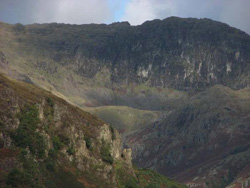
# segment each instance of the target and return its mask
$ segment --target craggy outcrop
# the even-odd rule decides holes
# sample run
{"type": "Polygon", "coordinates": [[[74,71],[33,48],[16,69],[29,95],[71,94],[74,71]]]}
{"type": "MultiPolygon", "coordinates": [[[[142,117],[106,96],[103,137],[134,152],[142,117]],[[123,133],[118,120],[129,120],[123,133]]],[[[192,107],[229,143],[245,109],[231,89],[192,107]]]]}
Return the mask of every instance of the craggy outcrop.
{"type": "Polygon", "coordinates": [[[127,141],[128,145],[133,151],[133,162],[141,167],[151,168],[158,171],[179,181],[194,187],[201,188],[206,187],[210,188],[219,187],[225,187],[233,182],[234,186],[248,182],[249,175],[250,153],[250,142],[249,138],[250,132],[250,88],[237,91],[232,90],[224,86],[219,85],[211,88],[194,96],[185,104],[181,107],[162,117],[152,125],[129,136],[127,141]]]}
{"type": "MultiPolygon", "coordinates": [[[[100,187],[111,188],[128,186],[137,187],[144,187],[149,183],[139,182],[138,176],[141,172],[132,168],[131,155],[131,150],[122,151],[121,144],[121,137],[117,130],[96,117],[69,104],[64,100],[53,95],[51,93],[32,85],[8,79],[0,74],[0,180],[0,186],[22,187],[100,187]]],[[[163,178],[165,182],[158,182],[159,185],[165,185],[172,184],[178,187],[182,186],[163,178]]]]}
{"type": "MultiPolygon", "coordinates": [[[[93,107],[104,106],[100,113],[105,120],[110,122],[126,121],[114,126],[128,138],[123,138],[131,148],[134,162],[142,167],[149,167],[171,176],[192,186],[205,186],[209,187],[230,185],[247,184],[248,176],[241,174],[245,166],[249,165],[249,109],[250,59],[250,35],[222,23],[206,19],[185,19],[172,17],[162,20],[148,21],[138,26],[132,26],[128,23],[72,25],[66,24],[34,24],[25,26],[20,24],[12,25],[0,23],[0,71],[12,77],[44,88],[80,107],[93,107]],[[127,106],[143,110],[153,110],[154,114],[141,113],[140,118],[146,121],[138,121],[134,117],[132,122],[124,117],[137,112],[128,108],[129,114],[115,107],[110,113],[105,109],[105,105],[127,106]],[[135,125],[125,126],[135,121],[135,125]]],[[[78,125],[84,125],[88,130],[88,123],[80,122],[71,127],[72,121],[67,120],[69,108],[55,102],[52,117],[47,111],[48,102],[45,96],[40,101],[36,102],[39,112],[40,121],[49,123],[47,115],[60,134],[54,137],[46,132],[49,127],[41,133],[46,139],[48,149],[53,148],[55,144],[66,136],[69,140],[69,145],[60,149],[69,161],[75,164],[78,169],[84,170],[95,169],[96,176],[105,180],[111,178],[110,183],[115,181],[115,177],[111,163],[117,160],[123,161],[124,165],[117,164],[115,169],[124,175],[124,170],[121,166],[127,166],[126,172],[133,174],[128,150],[121,151],[118,136],[115,130],[104,122],[89,132],[79,131],[78,125]],[[79,149],[74,152],[74,146],[79,149]]],[[[8,116],[3,116],[4,127],[18,129],[20,118],[13,115],[23,111],[24,107],[13,100],[8,101],[18,107],[9,109],[12,113],[8,116]]],[[[0,136],[0,145],[11,146],[13,138],[4,131],[0,136]]],[[[75,114],[71,114],[70,118],[76,122],[75,114]]],[[[130,178],[119,178],[126,182],[130,178]]],[[[16,163],[11,158],[10,165],[16,163]]],[[[52,155],[48,150],[44,154],[52,155]]]]}

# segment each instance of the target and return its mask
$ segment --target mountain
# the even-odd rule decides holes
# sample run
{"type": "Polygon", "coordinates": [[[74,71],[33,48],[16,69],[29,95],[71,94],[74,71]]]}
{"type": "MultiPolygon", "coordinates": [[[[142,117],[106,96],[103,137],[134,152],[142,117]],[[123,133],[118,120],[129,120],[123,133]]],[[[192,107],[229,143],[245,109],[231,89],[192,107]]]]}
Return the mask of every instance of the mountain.
{"type": "Polygon", "coordinates": [[[0,186],[5,187],[106,187],[149,187],[153,186],[185,187],[154,172],[144,169],[133,169],[131,161],[131,150],[127,149],[121,150],[121,145],[120,134],[113,128],[99,119],[69,104],[65,101],[35,86],[9,79],[0,74],[0,163],[0,186]]]}
{"type": "Polygon", "coordinates": [[[207,19],[184,19],[173,17],[163,20],[148,21],[139,26],[131,26],[127,23],[116,23],[108,25],[102,24],[73,25],[63,24],[37,24],[24,26],[20,24],[13,25],[1,24],[1,34],[0,32],[2,69],[10,69],[5,71],[23,80],[32,82],[44,88],[63,94],[71,101],[80,106],[123,105],[144,109],[162,110],[167,102],[166,97],[159,97],[157,91],[149,93],[141,88],[140,92],[147,92],[142,96],[132,92],[140,86],[169,88],[181,91],[202,89],[217,84],[221,84],[237,89],[249,86],[250,38],[248,34],[224,24],[207,19]],[[134,97],[139,97],[139,104],[134,104],[134,97]],[[145,101],[153,101],[148,104],[144,104],[145,101]],[[8,61],[11,65],[6,65],[8,61]]]}
{"type": "Polygon", "coordinates": [[[163,20],[148,21],[138,26],[132,26],[128,23],[74,25],[53,23],[49,24],[15,25],[0,23],[0,71],[11,77],[39,86],[75,105],[101,118],[116,128],[122,135],[124,147],[132,147],[133,162],[140,167],[148,167],[194,187],[222,187],[243,185],[247,188],[249,180],[249,121],[250,51],[250,35],[222,23],[207,19],[200,19],[171,17],[163,20]]]}
{"type": "Polygon", "coordinates": [[[92,107],[82,108],[94,115],[115,126],[119,131],[125,137],[127,133],[129,133],[134,132],[150,125],[154,123],[159,117],[159,113],[157,112],[142,110],[131,108],[124,106],[103,106],[99,107],[92,107]]]}
{"type": "MultiPolygon", "coordinates": [[[[246,88],[241,90],[236,91],[224,86],[217,85],[192,97],[189,102],[185,104],[181,107],[162,117],[151,126],[129,136],[127,143],[132,147],[134,162],[140,166],[154,169],[162,173],[189,185],[195,185],[195,187],[225,187],[242,174],[244,174],[244,178],[249,180],[250,176],[250,115],[250,88],[246,88]]],[[[239,184],[246,184],[243,178],[239,184]]]]}

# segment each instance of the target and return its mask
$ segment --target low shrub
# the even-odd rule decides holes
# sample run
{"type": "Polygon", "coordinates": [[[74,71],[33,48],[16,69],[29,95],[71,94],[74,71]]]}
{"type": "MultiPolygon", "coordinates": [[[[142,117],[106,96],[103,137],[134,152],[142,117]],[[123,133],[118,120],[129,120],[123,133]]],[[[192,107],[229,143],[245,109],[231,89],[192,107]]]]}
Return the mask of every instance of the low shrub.
{"type": "Polygon", "coordinates": [[[34,185],[32,178],[32,175],[26,172],[22,171],[18,169],[14,169],[8,173],[6,180],[6,184],[11,186],[14,187],[20,187],[25,186],[30,187],[34,185]]]}
{"type": "Polygon", "coordinates": [[[55,162],[54,162],[51,160],[46,160],[45,163],[46,169],[50,171],[50,172],[54,172],[56,167],[55,162]]]}
{"type": "Polygon", "coordinates": [[[58,156],[58,150],[52,149],[50,149],[48,153],[48,156],[53,159],[56,159],[58,156]]]}
{"type": "Polygon", "coordinates": [[[63,144],[58,136],[53,136],[52,139],[53,146],[55,150],[60,150],[63,146],[63,144]]]}
{"type": "Polygon", "coordinates": [[[110,128],[112,136],[112,140],[115,140],[116,138],[115,132],[114,128],[110,125],[110,128]]]}
{"type": "Polygon", "coordinates": [[[110,145],[106,143],[103,141],[103,142],[100,153],[103,161],[108,163],[113,164],[113,160],[114,162],[112,155],[111,157],[110,149],[111,149],[110,145]]]}
{"type": "Polygon", "coordinates": [[[74,146],[72,145],[67,149],[67,153],[70,155],[74,155],[75,151],[74,146]]]}
{"type": "Polygon", "coordinates": [[[49,106],[53,108],[54,106],[54,102],[49,96],[46,100],[49,106]]]}
{"type": "Polygon", "coordinates": [[[86,136],[84,138],[86,145],[87,148],[90,149],[92,148],[92,142],[90,137],[86,136]]]}
{"type": "Polygon", "coordinates": [[[14,133],[11,134],[12,140],[13,138],[15,145],[22,148],[26,148],[28,147],[31,153],[39,157],[39,158],[43,158],[45,155],[46,144],[44,138],[40,133],[36,132],[36,130],[40,121],[38,115],[38,111],[37,107],[35,105],[27,107],[21,113],[19,118],[20,122],[19,126],[14,133]]]}
{"type": "Polygon", "coordinates": [[[134,178],[130,178],[125,184],[124,188],[139,188],[137,180],[134,178]]]}

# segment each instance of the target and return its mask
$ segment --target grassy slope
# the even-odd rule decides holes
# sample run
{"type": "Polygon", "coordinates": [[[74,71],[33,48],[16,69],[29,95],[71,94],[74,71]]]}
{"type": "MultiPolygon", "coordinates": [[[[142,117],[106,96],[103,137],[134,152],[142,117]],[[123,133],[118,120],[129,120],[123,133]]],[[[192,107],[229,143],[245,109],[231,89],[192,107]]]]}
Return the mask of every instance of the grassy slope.
{"type": "MultiPolygon", "coordinates": [[[[186,99],[186,94],[181,92],[165,90],[158,92],[156,88],[150,88],[143,85],[129,88],[125,88],[125,94],[123,96],[124,88],[123,87],[121,92],[105,88],[109,83],[110,74],[103,69],[103,74],[98,74],[94,81],[83,77],[79,77],[74,71],[70,71],[75,67],[66,67],[62,66],[57,62],[45,54],[40,53],[39,49],[35,50],[29,48],[20,42],[23,38],[22,34],[17,38],[13,30],[13,26],[6,24],[0,23],[0,42],[0,52],[4,52],[6,61],[10,61],[8,65],[2,63],[0,58],[1,70],[3,71],[11,76],[23,79],[22,75],[26,75],[37,85],[51,91],[69,101],[80,106],[86,106],[84,105],[95,106],[108,104],[119,105],[128,105],[136,108],[145,109],[149,109],[149,106],[162,106],[164,110],[173,109],[183,104],[183,98],[186,99]],[[39,62],[46,62],[44,67],[38,67],[39,62]],[[114,97],[117,103],[110,102],[110,98],[114,97]],[[58,71],[51,73],[51,70],[56,70],[58,71]],[[103,86],[102,80],[106,80],[103,86]],[[152,102],[147,104],[147,101],[154,101],[152,102]],[[172,98],[168,98],[171,93],[172,98]]],[[[111,110],[107,109],[110,113],[116,116],[115,120],[109,117],[111,116],[105,112],[107,107],[102,108],[98,108],[96,113],[99,114],[111,122],[117,122],[119,118],[123,121],[117,126],[123,125],[127,127],[133,127],[130,123],[141,124],[141,119],[125,119],[123,114],[119,114],[118,110],[124,107],[116,107],[111,110]]],[[[232,98],[239,98],[236,96],[248,96],[248,92],[242,90],[232,95],[232,98]]],[[[123,109],[127,115],[131,112],[138,114],[137,111],[130,109],[123,109]]],[[[246,109],[247,109],[246,99],[242,99],[242,103],[239,105],[246,109]]],[[[227,98],[224,98],[228,105],[235,105],[233,100],[226,101],[227,98]]],[[[217,98],[216,94],[212,93],[215,91],[210,91],[211,98],[217,98]]],[[[241,108],[234,107],[239,113],[244,112],[241,108]]],[[[226,93],[232,93],[227,90],[222,91],[226,93]]],[[[223,109],[223,113],[227,114],[227,110],[223,109]]],[[[194,105],[199,105],[199,101],[194,105]]],[[[218,107],[215,111],[220,109],[218,107]]]]}
{"type": "MultiPolygon", "coordinates": [[[[79,136],[74,141],[74,136],[69,130],[78,130],[74,134],[78,134],[79,131],[91,138],[93,148],[89,150],[89,154],[94,158],[88,159],[91,161],[95,158],[100,160],[99,145],[97,138],[97,129],[105,123],[103,121],[69,104],[65,101],[55,96],[48,92],[33,85],[6,78],[0,74],[0,156],[0,187],[18,187],[22,188],[29,187],[96,187],[113,187],[109,180],[99,179],[96,174],[97,170],[103,173],[99,168],[103,169],[107,164],[103,164],[100,166],[89,163],[88,170],[83,172],[78,168],[75,156],[75,152],[77,152],[77,142],[79,142],[79,136]],[[38,109],[43,106],[45,116],[41,119],[40,115],[41,111],[38,109]],[[65,113],[60,121],[53,118],[58,119],[58,113],[65,113]],[[71,163],[69,159],[70,155],[74,159],[71,163]],[[20,122],[19,126],[15,128],[18,120],[20,122]],[[12,145],[5,145],[10,142],[12,145]],[[60,108],[62,111],[57,112],[60,108]],[[48,143],[44,145],[41,143],[48,143]]],[[[116,160],[112,165],[116,179],[119,183],[119,187],[129,187],[132,179],[133,181],[132,187],[143,187],[149,185],[140,174],[143,174],[137,170],[135,172],[139,177],[132,175],[131,169],[121,160],[116,160]],[[114,170],[119,168],[119,171],[114,170]]],[[[151,177],[158,187],[164,186],[170,184],[181,188],[182,186],[162,176],[153,173],[151,177]]]]}
{"type": "MultiPolygon", "coordinates": [[[[40,159],[36,154],[30,153],[21,146],[17,146],[15,142],[11,141],[11,146],[5,147],[1,146],[0,151],[2,158],[1,164],[6,162],[4,161],[9,161],[10,165],[0,169],[1,178],[0,186],[7,187],[30,187],[34,186],[39,187],[43,186],[48,187],[67,187],[71,186],[78,187],[84,187],[84,184],[79,182],[77,178],[87,178],[86,182],[91,182],[91,180],[80,172],[78,174],[76,166],[66,160],[64,154],[58,151],[55,152],[60,153],[60,157],[50,156],[40,159]],[[5,186],[7,182],[9,186],[5,186]],[[47,168],[49,164],[51,167],[47,168]]],[[[73,112],[77,122],[77,118],[84,119],[93,126],[99,126],[104,123],[90,114],[68,104],[68,103],[61,99],[44,90],[32,85],[7,78],[4,76],[0,75],[0,91],[1,95],[0,102],[1,107],[0,114],[0,121],[1,123],[0,132],[6,136],[1,138],[1,142],[7,141],[4,139],[9,139],[9,135],[13,139],[11,135],[16,134],[14,129],[16,118],[22,116],[22,111],[26,109],[29,106],[41,104],[47,98],[67,106],[68,111],[73,112]],[[17,114],[11,109],[20,109],[22,110],[17,114]],[[13,124],[12,124],[8,121],[13,121],[13,124]]],[[[50,122],[49,117],[45,116],[43,127],[39,127],[39,135],[45,134],[45,132],[51,136],[55,136],[55,132],[53,125],[49,125],[48,129],[46,124],[50,122]]],[[[29,145],[36,142],[37,136],[36,138],[37,133],[29,132],[29,139],[26,143],[29,145]]],[[[83,127],[81,129],[87,134],[96,134],[83,127]]],[[[71,121],[71,117],[68,117],[66,121],[71,121]]],[[[47,103],[46,105],[45,109],[50,108],[47,103]]],[[[39,147],[36,143],[33,147],[39,147]]],[[[31,119],[26,121],[31,122],[31,119]]],[[[93,185],[97,185],[94,182],[93,185]]],[[[90,137],[95,137],[94,135],[90,137]]],[[[33,112],[31,111],[27,113],[33,112]]]]}
{"type": "Polygon", "coordinates": [[[158,116],[159,115],[155,112],[143,110],[139,110],[132,108],[124,106],[100,106],[102,107],[83,108],[83,110],[87,111],[96,116],[102,119],[107,122],[113,126],[125,135],[127,133],[133,132],[139,129],[145,128],[146,126],[150,125],[155,121],[157,120],[158,116]]]}
{"type": "Polygon", "coordinates": [[[157,117],[157,113],[148,111],[136,110],[136,108],[143,109],[166,110],[170,110],[181,104],[186,100],[187,96],[185,92],[181,92],[171,89],[155,88],[144,85],[145,84],[125,86],[116,86],[113,88],[110,87],[110,74],[105,68],[98,73],[93,79],[90,79],[80,76],[73,71],[75,67],[64,66],[45,55],[45,56],[37,50],[30,49],[28,45],[22,43],[24,35],[18,31],[18,35],[15,34],[15,26],[8,25],[2,23],[0,31],[0,41],[4,41],[0,47],[0,52],[4,53],[5,62],[0,60],[0,70],[11,76],[22,80],[24,79],[23,75],[27,76],[33,83],[45,89],[75,105],[79,106],[111,124],[122,132],[128,133],[147,125],[155,121],[157,117]],[[96,108],[87,108],[83,106],[103,106],[96,108]],[[104,105],[114,105],[109,107],[104,105]],[[129,106],[134,108],[126,107],[124,106],[129,106]],[[5,64],[7,60],[9,63],[5,64]],[[57,70],[54,72],[51,70],[57,70]]]}
{"type": "MultiPolygon", "coordinates": [[[[48,40],[44,34],[37,33],[33,34],[31,33],[32,29],[40,28],[42,32],[44,26],[35,25],[27,26],[30,30],[29,32],[22,31],[22,26],[16,25],[11,25],[0,23],[0,39],[1,43],[0,47],[0,51],[4,56],[2,62],[0,58],[0,70],[10,76],[22,80],[28,79],[35,84],[47,90],[51,91],[55,94],[79,106],[98,106],[109,105],[128,106],[141,109],[154,110],[159,110],[173,108],[178,100],[186,97],[185,92],[181,92],[171,89],[154,88],[145,86],[144,84],[138,85],[113,85],[111,88],[111,73],[104,67],[91,79],[87,78],[76,73],[77,67],[77,59],[75,58],[70,59],[64,56],[59,62],[55,60],[56,52],[43,49],[40,49],[39,45],[41,45],[36,37],[41,37],[44,41],[48,40]]],[[[56,44],[56,41],[50,45],[56,44]]]]}
{"type": "Polygon", "coordinates": [[[217,85],[190,98],[189,102],[171,113],[159,122],[157,127],[152,127],[144,130],[131,136],[128,140],[132,142],[136,139],[136,143],[131,143],[131,146],[135,145],[137,150],[141,148],[135,157],[136,162],[141,166],[153,168],[182,182],[191,184],[195,184],[199,187],[204,187],[205,183],[210,187],[224,187],[232,182],[236,178],[241,177],[240,173],[249,165],[250,147],[249,137],[250,103],[250,90],[247,88],[240,90],[233,90],[225,86],[217,85]],[[158,161],[154,164],[152,161],[158,161]]]}

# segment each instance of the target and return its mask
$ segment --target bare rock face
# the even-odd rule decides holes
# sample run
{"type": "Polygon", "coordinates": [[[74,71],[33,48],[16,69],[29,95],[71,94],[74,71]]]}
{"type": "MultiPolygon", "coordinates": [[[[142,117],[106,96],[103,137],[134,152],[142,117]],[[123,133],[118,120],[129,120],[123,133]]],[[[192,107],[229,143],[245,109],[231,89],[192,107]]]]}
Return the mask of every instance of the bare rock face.
{"type": "MultiPolygon", "coordinates": [[[[47,165],[44,170],[49,169],[54,172],[57,167],[64,173],[70,169],[76,179],[77,175],[73,173],[79,171],[83,179],[89,183],[103,187],[118,187],[118,177],[115,167],[117,163],[121,164],[121,167],[125,173],[124,176],[130,177],[134,177],[134,170],[132,166],[131,150],[125,153],[126,158],[122,158],[121,143],[121,135],[114,128],[88,113],[83,111],[76,107],[72,106],[63,100],[52,95],[52,94],[30,85],[19,86],[19,82],[11,81],[0,75],[0,109],[1,113],[0,118],[0,171],[7,174],[15,168],[22,170],[26,166],[22,166],[26,159],[38,165],[43,165],[44,160],[47,165]],[[99,181],[93,183],[93,178],[99,181]],[[90,177],[83,174],[92,174],[90,177]],[[34,87],[28,91],[29,87],[34,87]],[[18,87],[18,92],[15,91],[18,87]]],[[[3,182],[0,182],[1,187],[3,182]]]]}
{"type": "MultiPolygon", "coordinates": [[[[204,186],[206,181],[212,187],[211,181],[223,177],[227,184],[233,181],[230,176],[236,176],[248,162],[249,156],[249,93],[247,89],[250,85],[250,36],[242,31],[232,28],[225,24],[206,19],[184,19],[173,17],[167,19],[150,21],[138,26],[132,26],[122,23],[106,25],[97,25],[93,24],[80,26],[60,24],[37,24],[25,26],[1,24],[0,33],[1,44],[0,49],[0,69],[5,73],[30,83],[34,83],[49,90],[54,89],[61,96],[67,96],[80,106],[117,105],[125,105],[146,110],[171,110],[159,122],[135,133],[129,143],[133,151],[132,155],[136,163],[143,167],[150,167],[193,186],[204,186]],[[180,97],[174,100],[164,100],[171,94],[172,89],[188,95],[188,99],[180,97]],[[170,88],[167,95],[161,95],[165,88],[170,88]],[[242,89],[236,94],[229,89],[242,89]],[[141,85],[143,89],[136,91],[141,85]],[[215,86],[222,83],[223,87],[215,86]],[[174,107],[164,108],[169,105],[174,107]]],[[[51,109],[47,98],[36,93],[33,86],[29,91],[33,94],[32,98],[29,93],[22,91],[26,96],[12,97],[9,101],[3,100],[1,104],[4,108],[0,108],[5,127],[17,129],[20,121],[13,115],[24,108],[24,104],[32,102],[39,105],[39,115],[42,122],[39,127],[52,131],[48,137],[48,149],[54,148],[52,138],[56,136],[65,142],[61,150],[70,161],[77,161],[78,169],[86,170],[95,169],[98,177],[114,181],[113,166],[106,161],[112,162],[111,158],[120,160],[122,154],[119,136],[109,125],[85,114],[83,119],[81,113],[58,100],[51,109]],[[106,156],[100,156],[104,144],[110,152],[103,152],[106,156]],[[23,100],[28,95],[29,99],[23,100]],[[74,149],[79,150],[74,153],[74,149]]],[[[1,98],[7,98],[20,91],[18,86],[16,90],[9,90],[1,91],[1,98]]],[[[10,146],[12,143],[4,133],[1,137],[6,140],[1,145],[10,146]]],[[[131,154],[126,150],[124,154],[126,163],[130,166],[129,160],[131,154]]],[[[6,84],[0,82],[0,86],[6,88],[6,84]]]]}
{"type": "Polygon", "coordinates": [[[106,142],[111,140],[112,136],[110,130],[110,126],[106,124],[104,124],[104,125],[100,127],[98,140],[100,141],[104,141],[106,142]]]}
{"type": "Polygon", "coordinates": [[[248,188],[250,185],[250,165],[246,165],[244,168],[239,174],[233,181],[231,184],[226,187],[227,188],[248,188]]]}
{"type": "Polygon", "coordinates": [[[117,130],[113,129],[110,125],[106,124],[104,124],[104,125],[100,127],[98,139],[101,144],[103,142],[110,143],[111,149],[111,155],[116,159],[120,159],[121,157],[121,136],[118,132],[117,130]]]}
{"type": "Polygon", "coordinates": [[[4,133],[5,132],[1,132],[0,135],[0,146],[3,147],[10,147],[11,145],[12,141],[9,135],[4,133]]]}
{"type": "MultiPolygon", "coordinates": [[[[163,20],[157,20],[145,22],[144,24],[134,27],[129,26],[99,25],[91,26],[93,25],[71,26],[63,26],[59,24],[37,25],[24,26],[25,34],[16,32],[15,34],[21,38],[25,45],[36,51],[37,48],[47,54],[48,58],[64,66],[71,62],[70,66],[81,76],[97,80],[98,83],[107,87],[113,83],[124,84],[146,84],[151,86],[166,87],[170,87],[182,90],[190,90],[200,88],[205,88],[217,84],[221,84],[236,88],[243,88],[249,86],[250,39],[249,35],[225,24],[206,19],[185,19],[174,17],[163,20]],[[96,37],[90,37],[94,31],[96,37]],[[79,40],[74,40],[76,35],[79,40]],[[68,36],[66,40],[64,36],[68,36]]],[[[46,60],[42,60],[37,63],[39,69],[50,74],[58,74],[54,66],[50,66],[46,60]]],[[[39,51],[34,54],[41,54],[39,51]]]]}
{"type": "Polygon", "coordinates": [[[122,148],[121,135],[117,130],[112,128],[114,130],[112,131],[111,132],[111,137],[113,137],[111,144],[111,155],[112,155],[114,159],[121,159],[121,154],[122,156],[121,152],[122,148]]]}
{"type": "Polygon", "coordinates": [[[224,187],[231,184],[243,186],[248,185],[250,156],[250,142],[249,138],[250,132],[249,118],[250,110],[250,90],[247,89],[235,91],[227,87],[218,85],[211,88],[194,96],[184,105],[178,108],[160,119],[153,125],[131,135],[129,135],[128,142],[133,151],[133,162],[141,167],[151,168],[187,184],[193,187],[201,188],[206,187],[212,188],[217,186],[224,187]]]}
{"type": "Polygon", "coordinates": [[[130,149],[123,149],[122,155],[126,164],[129,166],[132,166],[132,150],[130,149]]]}
{"type": "Polygon", "coordinates": [[[76,149],[76,154],[75,154],[77,159],[85,158],[89,158],[90,156],[89,157],[89,152],[86,146],[86,142],[84,140],[80,140],[77,144],[76,146],[77,150],[76,149]]]}
{"type": "MultiPolygon", "coordinates": [[[[144,84],[155,87],[169,87],[181,90],[193,90],[210,87],[216,84],[222,84],[234,88],[243,88],[249,86],[250,57],[249,53],[250,45],[250,37],[245,33],[222,23],[206,19],[185,19],[174,17],[161,20],[148,21],[138,26],[123,25],[83,25],[79,26],[55,24],[35,25],[23,26],[25,34],[21,31],[13,31],[12,35],[17,40],[13,40],[20,46],[17,50],[22,54],[22,49],[31,49],[29,55],[37,59],[32,65],[36,65],[43,73],[58,75],[59,69],[69,69],[77,73],[78,76],[94,80],[100,85],[107,87],[112,87],[112,85],[144,84]]],[[[8,55],[0,51],[0,62],[7,62],[8,55]]],[[[75,88],[71,91],[65,91],[61,88],[63,94],[73,93],[78,90],[75,88]]],[[[71,75],[70,78],[72,85],[77,83],[71,75]]]]}

